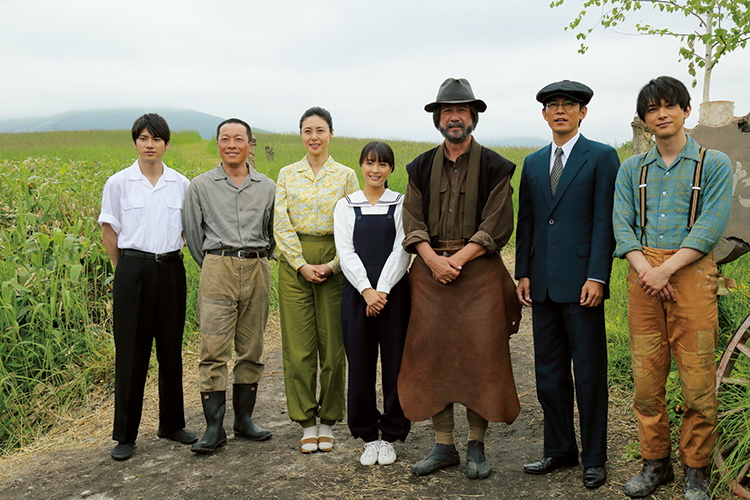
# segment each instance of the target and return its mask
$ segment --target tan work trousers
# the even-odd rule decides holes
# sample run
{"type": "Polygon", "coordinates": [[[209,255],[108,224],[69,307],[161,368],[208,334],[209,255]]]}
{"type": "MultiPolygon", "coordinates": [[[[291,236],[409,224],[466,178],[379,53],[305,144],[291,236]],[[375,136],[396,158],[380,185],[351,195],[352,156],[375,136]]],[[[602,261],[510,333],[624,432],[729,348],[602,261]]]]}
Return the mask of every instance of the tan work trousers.
{"type": "MultiPolygon", "coordinates": [[[[661,459],[670,455],[671,449],[665,394],[665,387],[671,364],[670,350],[678,369],[684,402],[680,444],[680,460],[688,466],[697,468],[709,465],[716,438],[717,411],[715,351],[718,333],[717,290],[717,268],[711,253],[680,270],[672,276],[670,282],[675,291],[677,301],[665,302],[644,292],[639,285],[637,272],[631,267],[628,276],[630,342],[635,390],[634,406],[638,421],[642,456],[646,459],[661,459]]],[[[649,263],[655,267],[660,265],[678,250],[661,250],[644,247],[643,252],[649,263]]]]}
{"type": "Polygon", "coordinates": [[[234,383],[243,384],[257,383],[263,377],[264,367],[262,361],[264,334],[268,322],[270,287],[270,267],[267,258],[241,258],[207,254],[204,260],[200,279],[198,304],[201,332],[201,347],[199,367],[199,383],[201,391],[226,391],[228,372],[227,364],[231,357],[232,341],[235,347],[234,383]]]}

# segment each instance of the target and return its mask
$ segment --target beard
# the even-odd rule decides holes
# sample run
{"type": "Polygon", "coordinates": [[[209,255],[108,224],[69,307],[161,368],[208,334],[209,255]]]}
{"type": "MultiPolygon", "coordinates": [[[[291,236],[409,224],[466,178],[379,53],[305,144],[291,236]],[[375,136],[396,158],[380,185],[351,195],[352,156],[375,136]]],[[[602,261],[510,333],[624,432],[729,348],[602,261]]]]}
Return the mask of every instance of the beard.
{"type": "Polygon", "coordinates": [[[461,129],[461,131],[457,136],[455,132],[449,132],[447,128],[443,128],[443,127],[439,125],[438,128],[440,132],[447,141],[454,144],[458,144],[462,143],[470,136],[474,129],[473,123],[466,128],[463,123],[457,122],[448,123],[448,127],[457,127],[461,129]]]}

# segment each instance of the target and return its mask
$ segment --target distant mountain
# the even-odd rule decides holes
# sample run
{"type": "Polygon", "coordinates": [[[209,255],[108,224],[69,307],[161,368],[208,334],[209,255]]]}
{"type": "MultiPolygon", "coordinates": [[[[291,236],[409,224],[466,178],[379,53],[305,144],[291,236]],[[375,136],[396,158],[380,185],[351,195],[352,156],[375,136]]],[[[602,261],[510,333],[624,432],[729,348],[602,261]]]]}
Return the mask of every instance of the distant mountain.
{"type": "Polygon", "coordinates": [[[155,112],[163,116],[174,131],[185,130],[196,130],[203,139],[211,139],[215,134],[216,127],[224,118],[188,109],[172,109],[166,108],[156,109],[121,108],[119,109],[105,109],[67,112],[48,117],[30,118],[0,121],[0,132],[31,132],[81,130],[115,130],[130,129],[135,119],[146,112],[155,112]]]}
{"type": "Polygon", "coordinates": [[[482,138],[481,143],[488,146],[511,147],[521,147],[540,148],[552,142],[548,139],[544,139],[536,137],[508,137],[506,138],[489,138],[491,139],[482,138]]]}

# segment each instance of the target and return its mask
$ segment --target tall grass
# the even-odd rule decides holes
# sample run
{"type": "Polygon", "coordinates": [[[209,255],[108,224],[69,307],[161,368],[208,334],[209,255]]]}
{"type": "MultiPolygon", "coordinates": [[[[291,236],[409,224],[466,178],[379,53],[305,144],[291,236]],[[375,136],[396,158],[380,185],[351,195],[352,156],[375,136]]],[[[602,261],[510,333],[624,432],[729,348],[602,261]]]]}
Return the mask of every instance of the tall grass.
{"type": "MultiPolygon", "coordinates": [[[[110,175],[130,165],[136,157],[129,131],[89,131],[18,134],[0,134],[0,309],[0,455],[38,437],[55,424],[59,415],[74,416],[85,408],[88,395],[95,386],[111,391],[114,367],[114,349],[111,326],[111,284],[114,272],[101,241],[101,232],[97,222],[103,185],[110,175]]],[[[215,167],[219,162],[215,142],[202,140],[196,132],[174,132],[164,162],[190,178],[215,167]]],[[[275,180],[281,167],[299,160],[306,154],[298,134],[258,134],[256,169],[275,180]],[[272,162],[264,154],[266,144],[274,147],[275,157],[272,162]]],[[[200,270],[185,248],[188,291],[185,343],[196,344],[199,333],[196,306],[200,270]]],[[[437,144],[389,141],[396,155],[397,168],[389,183],[393,190],[404,192],[408,181],[404,165],[437,144]]],[[[336,160],[355,169],[362,185],[362,176],[357,164],[361,149],[370,139],[335,137],[329,150],[336,160]]],[[[507,148],[499,151],[519,166],[513,183],[517,187],[521,163],[530,150],[507,148]]],[[[271,306],[277,308],[276,275],[273,271],[271,306]]]]}

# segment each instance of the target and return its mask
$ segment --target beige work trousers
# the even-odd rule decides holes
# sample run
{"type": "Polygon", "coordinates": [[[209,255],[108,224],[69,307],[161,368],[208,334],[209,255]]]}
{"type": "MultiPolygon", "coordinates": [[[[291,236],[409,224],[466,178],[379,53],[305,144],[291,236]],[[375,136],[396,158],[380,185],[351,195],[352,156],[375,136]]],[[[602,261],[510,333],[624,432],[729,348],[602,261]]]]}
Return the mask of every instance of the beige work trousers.
{"type": "MultiPolygon", "coordinates": [[[[630,342],[635,390],[634,406],[638,421],[642,456],[646,459],[660,459],[670,456],[671,448],[666,402],[666,383],[671,363],[670,350],[678,369],[684,402],[680,444],[680,460],[690,467],[700,468],[710,464],[716,437],[717,414],[715,349],[718,335],[717,282],[718,275],[713,256],[709,254],[678,271],[670,280],[676,295],[676,302],[665,302],[644,292],[639,285],[637,272],[631,267],[628,276],[630,342]]],[[[653,267],[661,265],[678,250],[662,250],[645,247],[642,252],[653,267]]]]}
{"type": "Polygon", "coordinates": [[[264,334],[268,322],[270,287],[270,267],[267,258],[241,258],[207,254],[203,263],[200,281],[198,303],[201,333],[201,347],[199,369],[199,383],[201,391],[226,391],[228,372],[227,364],[231,357],[232,341],[235,347],[234,383],[241,384],[257,383],[263,375],[264,367],[262,361],[264,334]]]}

